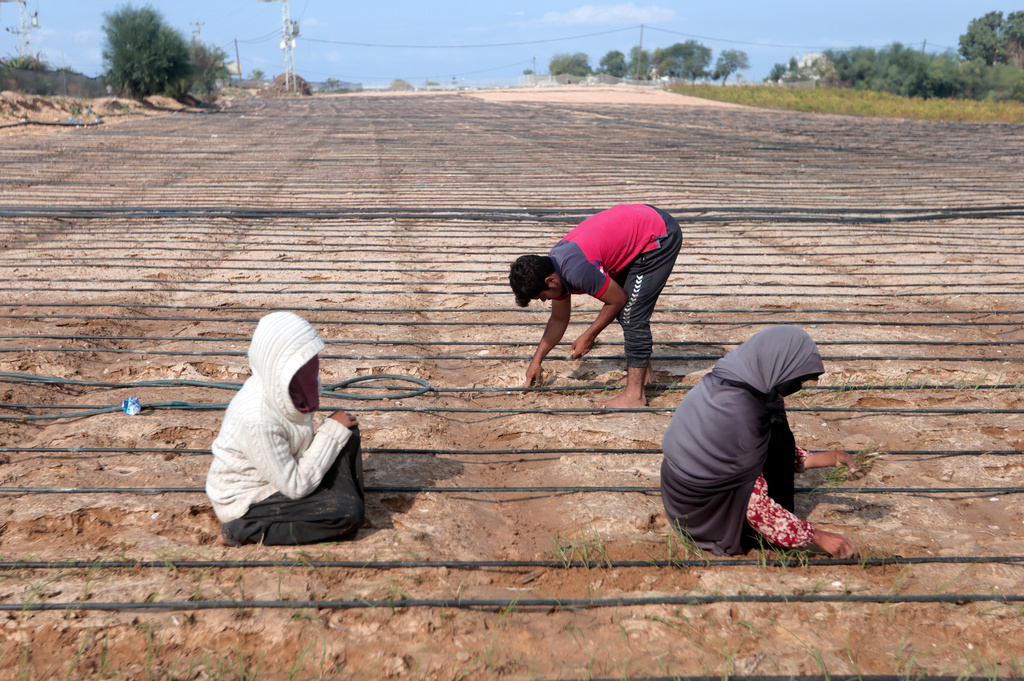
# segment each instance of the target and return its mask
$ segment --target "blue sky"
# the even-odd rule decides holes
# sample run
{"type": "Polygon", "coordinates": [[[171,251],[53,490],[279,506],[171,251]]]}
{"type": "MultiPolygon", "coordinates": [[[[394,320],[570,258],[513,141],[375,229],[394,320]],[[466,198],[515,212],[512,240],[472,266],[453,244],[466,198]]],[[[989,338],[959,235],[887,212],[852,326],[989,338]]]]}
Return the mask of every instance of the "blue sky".
{"type": "MultiPolygon", "coordinates": [[[[928,3],[884,0],[835,3],[825,0],[741,1],[593,3],[523,0],[514,3],[384,0],[377,2],[337,2],[326,0],[289,0],[291,18],[299,22],[301,32],[294,51],[297,74],[316,82],[330,77],[351,82],[389,81],[401,77],[417,85],[428,80],[512,79],[528,67],[544,74],[553,53],[586,52],[594,68],[608,50],[628,51],[640,42],[643,23],[643,47],[650,50],[694,38],[712,48],[715,58],[726,48],[746,51],[751,68],[741,74],[748,80],[762,81],[775,63],[829,47],[884,46],[896,41],[933,51],[955,49],[970,20],[995,9],[1007,13],[1024,8],[1024,0],[1012,3],[971,0],[934,0],[928,3]]],[[[131,3],[136,7],[148,4],[161,12],[168,24],[190,37],[198,27],[202,41],[224,48],[234,61],[236,38],[244,74],[259,68],[271,76],[284,71],[280,37],[282,3],[253,0],[159,1],[131,3]]],[[[32,48],[56,66],[63,63],[90,76],[102,73],[103,15],[128,4],[120,0],[27,0],[28,12],[38,12],[40,28],[31,32],[32,48]]],[[[17,2],[0,1],[0,23],[5,29],[19,24],[17,2]]],[[[0,31],[0,56],[18,54],[16,35],[0,31]]]]}

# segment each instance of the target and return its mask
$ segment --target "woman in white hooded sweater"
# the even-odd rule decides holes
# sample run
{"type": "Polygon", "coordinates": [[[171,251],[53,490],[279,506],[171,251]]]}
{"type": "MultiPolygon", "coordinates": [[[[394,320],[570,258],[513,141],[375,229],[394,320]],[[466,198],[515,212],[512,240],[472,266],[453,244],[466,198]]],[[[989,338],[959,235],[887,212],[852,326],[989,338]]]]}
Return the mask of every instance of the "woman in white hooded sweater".
{"type": "Polygon", "coordinates": [[[326,345],[309,323],[296,314],[282,311],[267,315],[258,322],[248,353],[252,375],[228,405],[221,428],[212,446],[214,458],[207,476],[206,491],[222,524],[221,542],[231,546],[261,542],[268,545],[300,544],[334,540],[356,532],[364,517],[364,495],[360,438],[356,418],[341,411],[333,413],[314,433],[313,415],[319,405],[318,355],[326,345]]]}

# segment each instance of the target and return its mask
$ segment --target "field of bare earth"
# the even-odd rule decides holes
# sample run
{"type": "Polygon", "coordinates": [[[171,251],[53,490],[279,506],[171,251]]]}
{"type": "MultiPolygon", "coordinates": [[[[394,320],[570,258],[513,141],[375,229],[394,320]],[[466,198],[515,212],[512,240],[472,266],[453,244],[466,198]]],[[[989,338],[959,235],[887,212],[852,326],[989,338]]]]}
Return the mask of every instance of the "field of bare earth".
{"type": "Polygon", "coordinates": [[[545,679],[763,676],[1024,677],[1024,347],[1024,126],[884,120],[755,110],[652,91],[582,88],[225,100],[216,112],[136,116],[89,127],[4,129],[0,141],[0,676],[15,679],[545,679]],[[818,385],[786,400],[797,442],[813,450],[847,448],[866,462],[864,477],[800,475],[799,513],[825,529],[850,534],[862,552],[856,561],[763,549],[729,560],[699,554],[670,533],[658,491],[661,437],[674,409],[716,359],[767,325],[799,324],[817,341],[827,368],[818,385]],[[249,372],[245,352],[258,318],[279,308],[306,316],[328,343],[320,361],[324,386],[377,373],[401,377],[360,382],[323,399],[321,418],[339,407],[360,417],[368,491],[368,516],[354,541],[294,548],[217,546],[218,523],[202,490],[224,407],[249,372]],[[543,303],[517,309],[507,283],[508,264],[521,253],[544,253],[567,231],[597,210],[632,202],[654,204],[679,218],[685,242],[654,317],[654,380],[647,408],[598,410],[624,373],[622,334],[614,324],[587,358],[568,360],[568,343],[594,318],[599,302],[576,295],[566,344],[545,362],[547,385],[525,391],[523,374],[548,315],[543,303]],[[144,406],[134,417],[119,408],[133,394],[144,406]]]}

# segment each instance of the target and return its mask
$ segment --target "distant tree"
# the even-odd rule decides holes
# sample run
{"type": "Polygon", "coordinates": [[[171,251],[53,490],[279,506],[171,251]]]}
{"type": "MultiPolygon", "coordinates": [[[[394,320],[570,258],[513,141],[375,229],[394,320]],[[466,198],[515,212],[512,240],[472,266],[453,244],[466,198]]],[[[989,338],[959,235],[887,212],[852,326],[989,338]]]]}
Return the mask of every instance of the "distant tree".
{"type": "Polygon", "coordinates": [[[630,51],[629,60],[626,66],[626,77],[639,80],[650,80],[650,74],[652,62],[651,55],[647,50],[643,50],[640,46],[634,46],[630,51]]]}
{"type": "Polygon", "coordinates": [[[590,75],[592,70],[589,64],[589,57],[584,53],[579,52],[572,54],[562,53],[558,53],[553,56],[549,64],[549,73],[552,75],[568,75],[582,77],[590,75]]]}
{"type": "Polygon", "coordinates": [[[106,80],[130,96],[138,98],[167,91],[171,87],[187,79],[190,73],[189,52],[188,44],[180,33],[166,25],[160,13],[148,6],[136,9],[129,4],[114,12],[105,15],[103,29],[105,40],[102,55],[106,69],[106,80]]]}
{"type": "Polygon", "coordinates": [[[390,85],[389,89],[395,91],[411,91],[415,89],[414,86],[404,79],[399,78],[393,80],[390,85]]]}
{"type": "Polygon", "coordinates": [[[652,57],[653,63],[659,75],[677,78],[686,78],[693,82],[700,78],[706,78],[711,75],[708,69],[712,56],[712,50],[706,46],[694,40],[689,40],[683,43],[676,43],[664,49],[660,48],[656,49],[652,57]]]}
{"type": "Polygon", "coordinates": [[[688,44],[693,49],[686,57],[683,62],[683,70],[684,76],[689,77],[691,82],[695,82],[698,78],[706,78],[709,74],[708,68],[711,62],[712,56],[712,50],[706,46],[691,40],[683,44],[688,44]]]}
{"type": "Polygon", "coordinates": [[[1011,13],[1007,15],[1005,27],[1006,43],[1005,49],[1007,60],[1021,68],[1024,68],[1024,10],[1011,13]]]}
{"type": "Polygon", "coordinates": [[[259,69],[255,69],[251,71],[249,76],[249,80],[258,81],[262,81],[266,75],[264,71],[259,69]]]}
{"type": "Polygon", "coordinates": [[[599,63],[599,72],[618,78],[623,78],[626,74],[626,56],[622,52],[615,50],[611,50],[602,57],[599,63]]]}
{"type": "Polygon", "coordinates": [[[528,68],[523,70],[523,75],[534,75],[534,71],[532,69],[528,68]]]}
{"type": "Polygon", "coordinates": [[[198,40],[193,40],[190,44],[191,83],[190,90],[200,95],[208,94],[217,88],[218,79],[231,78],[226,65],[227,53],[218,47],[204,44],[198,40]]]}
{"type": "Polygon", "coordinates": [[[981,60],[986,64],[990,66],[1005,60],[1006,37],[1003,16],[1001,11],[993,11],[970,21],[966,33],[959,37],[959,53],[966,61],[981,60]]]}
{"type": "Polygon", "coordinates": [[[769,74],[765,79],[765,82],[773,82],[778,83],[783,79],[787,72],[787,66],[782,63],[776,63],[773,67],[769,74]]]}
{"type": "Polygon", "coordinates": [[[744,52],[739,50],[724,50],[717,60],[713,76],[715,80],[722,79],[723,86],[730,75],[741,70],[749,69],[748,55],[744,52]]]}

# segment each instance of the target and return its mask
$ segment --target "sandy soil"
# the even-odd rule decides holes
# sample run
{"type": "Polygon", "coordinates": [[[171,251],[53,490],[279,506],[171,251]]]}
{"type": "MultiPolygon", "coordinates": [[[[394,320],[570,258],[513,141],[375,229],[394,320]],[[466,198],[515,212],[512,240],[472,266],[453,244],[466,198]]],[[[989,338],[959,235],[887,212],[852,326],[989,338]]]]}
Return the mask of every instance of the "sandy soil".
{"type": "Polygon", "coordinates": [[[151,96],[142,101],[128,98],[109,97],[101,98],[47,97],[31,95],[10,91],[1,91],[0,96],[0,136],[42,131],[40,127],[31,124],[43,124],[49,127],[56,125],[79,128],[83,125],[94,125],[99,122],[112,123],[124,120],[130,116],[144,116],[163,115],[186,108],[173,99],[161,96],[151,96]]]}
{"type": "MultiPolygon", "coordinates": [[[[581,486],[658,487],[660,439],[674,407],[717,357],[768,323],[801,323],[821,345],[827,368],[820,386],[788,401],[797,441],[813,449],[845,448],[867,455],[867,476],[840,485],[873,488],[1016,488],[1024,471],[1020,292],[1021,218],[992,208],[1018,203],[1024,151],[1020,127],[874,121],[753,111],[652,92],[591,89],[462,94],[360,95],[282,101],[236,100],[217,115],[163,116],[4,138],[6,183],[0,184],[0,264],[8,282],[0,307],[0,372],[114,384],[109,387],[2,378],[4,415],[115,405],[136,392],[145,405],[182,401],[214,408],[150,407],[134,418],[117,411],[79,418],[0,420],[0,486],[26,488],[202,488],[228,388],[206,385],[156,386],[145,381],[241,382],[249,375],[244,352],[258,316],[273,308],[297,309],[330,343],[322,358],[324,384],[375,372],[426,378],[435,391],[415,398],[372,403],[330,397],[324,404],[360,415],[368,486],[423,486],[424,492],[374,491],[356,541],[296,549],[217,546],[218,524],[202,492],[6,493],[0,516],[3,561],[161,561],[160,566],[5,568],[0,672],[15,678],[628,678],[673,675],[782,674],[1023,675],[1020,605],[989,602],[912,603],[907,596],[1020,594],[1021,567],[977,558],[1024,555],[1024,516],[1015,494],[957,492],[880,493],[822,490],[799,497],[798,512],[826,529],[851,534],[866,554],[968,561],[886,565],[767,566],[773,551],[750,553],[756,564],[609,567],[608,561],[696,558],[669,531],[657,492],[465,492],[450,488],[581,486]],[[684,225],[685,244],[656,316],[655,380],[648,410],[602,414],[593,407],[605,391],[583,387],[622,377],[621,332],[610,326],[592,357],[574,361],[557,352],[544,364],[556,392],[517,391],[547,314],[545,308],[514,309],[505,282],[508,262],[521,252],[543,252],[587,213],[621,201],[647,201],[676,211],[684,225]],[[590,567],[315,567],[317,561],[584,560],[590,567]],[[517,600],[624,599],[663,601],[595,607],[525,607],[517,600]],[[252,607],[248,601],[373,601],[376,607],[252,607]],[[667,598],[786,595],[791,602],[671,603],[667,598]],[[285,567],[175,566],[173,561],[296,560],[285,567]],[[504,605],[406,607],[417,599],[494,600],[504,605]],[[959,207],[977,211],[913,222],[879,221],[959,207]],[[890,603],[854,603],[850,595],[893,596],[890,603]],[[19,609],[26,604],[59,604],[54,612],[19,609]]],[[[595,302],[578,298],[573,321],[590,322],[595,302]]],[[[820,477],[806,473],[797,485],[816,486],[820,477]]]]}
{"type": "Polygon", "coordinates": [[[569,104],[603,104],[683,107],[692,108],[696,107],[721,108],[740,107],[734,104],[675,94],[661,89],[638,88],[625,86],[617,87],[576,87],[562,86],[560,87],[516,88],[500,90],[486,90],[467,92],[466,94],[489,102],[502,103],[531,102],[569,104]]]}

